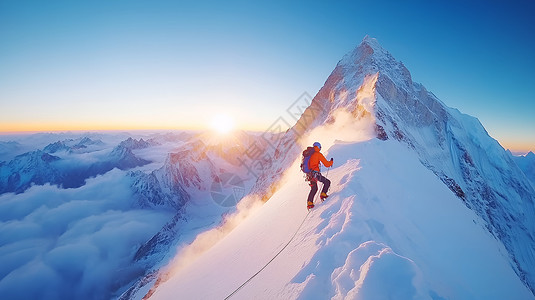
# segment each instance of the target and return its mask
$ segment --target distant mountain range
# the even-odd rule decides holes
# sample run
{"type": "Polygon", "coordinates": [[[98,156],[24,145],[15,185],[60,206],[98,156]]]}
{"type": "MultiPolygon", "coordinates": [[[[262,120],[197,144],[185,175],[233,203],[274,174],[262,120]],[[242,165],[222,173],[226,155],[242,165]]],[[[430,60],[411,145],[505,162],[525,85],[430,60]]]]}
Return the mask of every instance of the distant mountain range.
{"type": "Polygon", "coordinates": [[[9,162],[0,162],[0,193],[12,192],[21,193],[33,185],[40,185],[47,184],[57,185],[63,188],[75,188],[84,185],[86,179],[105,173],[115,168],[123,170],[147,164],[149,161],[136,157],[131,150],[147,146],[146,142],[129,139],[122,142],[109,152],[105,153],[99,153],[105,151],[103,142],[99,140],[95,141],[85,137],[77,141],[72,140],[58,141],[48,145],[42,150],[36,150],[19,155],[9,162]],[[84,160],[88,156],[78,157],[84,154],[99,154],[94,159],[84,160]]]}

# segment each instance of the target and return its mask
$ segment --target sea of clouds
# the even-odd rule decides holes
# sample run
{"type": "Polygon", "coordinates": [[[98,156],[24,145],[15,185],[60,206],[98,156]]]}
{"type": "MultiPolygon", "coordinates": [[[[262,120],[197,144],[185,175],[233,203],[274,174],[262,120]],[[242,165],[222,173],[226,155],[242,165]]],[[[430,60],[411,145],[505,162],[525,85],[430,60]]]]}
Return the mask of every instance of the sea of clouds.
{"type": "Polygon", "coordinates": [[[125,171],[115,169],[104,174],[86,180],[86,184],[78,188],[64,189],[51,185],[33,186],[21,194],[8,193],[0,195],[0,293],[3,299],[107,299],[121,287],[145,272],[141,267],[132,263],[132,258],[140,245],[152,237],[172,216],[172,212],[135,209],[130,180],[125,171]]]}
{"type": "MultiPolygon", "coordinates": [[[[40,149],[58,141],[75,144],[85,137],[102,142],[82,149],[62,150],[51,153],[61,159],[53,162],[54,167],[66,174],[73,174],[73,178],[63,178],[59,184],[33,185],[20,194],[10,193],[0,194],[0,294],[2,299],[115,299],[146,274],[148,268],[155,267],[132,261],[140,246],[146,243],[177,213],[161,208],[139,209],[139,194],[133,192],[133,178],[128,172],[135,170],[149,173],[162,167],[170,153],[178,151],[192,136],[188,133],[155,133],[130,134],[125,133],[80,133],[40,134],[15,136],[0,136],[0,162],[15,160],[17,155],[40,149]],[[127,170],[112,169],[103,174],[87,178],[74,171],[86,169],[109,159],[110,154],[117,145],[129,137],[149,139],[153,138],[157,142],[147,148],[133,150],[136,157],[148,160],[147,164],[127,170]],[[65,185],[70,180],[78,180],[76,185],[65,185]]],[[[188,220],[180,228],[182,236],[175,250],[182,254],[184,249],[190,251],[180,262],[185,264],[218,240],[218,236],[228,233],[240,219],[254,209],[242,203],[237,207],[222,207],[213,200],[210,191],[196,191],[186,210],[188,220]],[[197,238],[197,234],[215,226],[217,232],[209,232],[197,238]],[[223,221],[223,215],[227,216],[221,227],[217,225],[223,221]]],[[[225,159],[214,154],[213,162],[226,170],[247,171],[229,164],[225,159]]],[[[25,160],[20,164],[21,168],[35,168],[25,160]]],[[[259,203],[252,201],[245,201],[253,206],[259,203]]]]}

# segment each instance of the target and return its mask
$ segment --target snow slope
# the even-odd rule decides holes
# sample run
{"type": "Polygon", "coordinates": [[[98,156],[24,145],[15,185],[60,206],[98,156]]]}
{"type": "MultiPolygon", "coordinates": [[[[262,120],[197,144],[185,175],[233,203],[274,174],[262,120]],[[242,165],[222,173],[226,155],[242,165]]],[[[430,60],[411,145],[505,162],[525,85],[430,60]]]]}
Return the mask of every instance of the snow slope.
{"type": "Polygon", "coordinates": [[[296,124],[278,141],[272,166],[259,177],[252,192],[268,202],[228,234],[216,235],[213,248],[196,254],[187,247],[177,254],[178,262],[163,270],[156,285],[146,296],[156,299],[184,298],[191,299],[221,299],[230,296],[239,299],[533,299],[534,231],[535,193],[525,177],[497,141],[490,137],[478,120],[446,106],[420,84],[413,82],[410,73],[402,63],[396,60],[373,39],[366,37],[361,44],[342,59],[296,124]],[[337,168],[331,170],[331,198],[306,215],[305,203],[308,187],[299,174],[297,157],[301,149],[316,140],[320,141],[335,159],[337,168]]]}
{"type": "MultiPolygon", "coordinates": [[[[294,128],[308,128],[323,127],[338,119],[339,110],[347,111],[356,120],[367,118],[373,119],[376,136],[382,140],[398,140],[417,154],[421,163],[434,173],[467,206],[483,219],[489,232],[506,247],[515,271],[527,286],[535,293],[535,220],[535,191],[516,164],[496,140],[490,137],[478,119],[448,107],[420,84],[413,81],[410,73],[403,63],[398,61],[373,38],[365,37],[361,44],[342,58],[294,128]]],[[[339,136],[339,131],[331,130],[333,136],[339,136]]]]}
{"type": "Polygon", "coordinates": [[[296,164],[289,171],[284,184],[262,208],[245,220],[227,236],[185,268],[173,271],[168,280],[160,285],[150,299],[224,299],[272,259],[297,231],[294,239],[267,267],[234,295],[232,299],[503,299],[533,299],[532,295],[516,275],[510,264],[506,250],[484,227],[481,219],[469,209],[429,170],[422,165],[415,154],[399,142],[372,140],[354,143],[337,142],[329,151],[328,156],[335,157],[336,167],[328,173],[333,183],[330,198],[307,214],[305,203],[308,186],[302,179],[296,164]]]}

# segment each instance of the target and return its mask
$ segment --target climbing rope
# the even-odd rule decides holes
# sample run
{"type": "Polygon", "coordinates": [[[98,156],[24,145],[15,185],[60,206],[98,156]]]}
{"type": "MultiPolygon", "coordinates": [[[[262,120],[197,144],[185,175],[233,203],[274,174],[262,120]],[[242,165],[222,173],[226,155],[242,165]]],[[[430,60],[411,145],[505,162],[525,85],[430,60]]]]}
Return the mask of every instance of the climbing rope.
{"type": "Polygon", "coordinates": [[[273,258],[269,261],[258,271],[254,274],[246,281],[230,294],[226,297],[223,299],[227,300],[228,299],[235,294],[249,282],[260,273],[273,261],[274,261],[277,256],[281,254],[288,245],[292,242],[296,235],[299,231],[304,223],[310,212],[310,210],[309,210],[303,219],[301,223],[290,239],[279,251],[273,258]]]}
{"type": "MultiPolygon", "coordinates": [[[[292,236],[289,240],[277,253],[273,258],[269,261],[259,270],[248,279],[241,285],[237,288],[230,294],[226,297],[223,299],[225,300],[229,299],[231,297],[235,294],[248,283],[265,269],[271,262],[275,260],[275,258],[283,252],[288,245],[292,242],[296,235],[299,231],[310,213],[310,210],[309,210],[296,230],[292,236]]],[[[330,169],[330,166],[327,171],[326,175],[327,177],[330,169]]],[[[315,202],[317,202],[317,195],[316,194],[316,198],[315,202]]],[[[322,190],[324,185],[322,182],[322,190]]],[[[319,194],[322,192],[318,193],[319,194]]]]}

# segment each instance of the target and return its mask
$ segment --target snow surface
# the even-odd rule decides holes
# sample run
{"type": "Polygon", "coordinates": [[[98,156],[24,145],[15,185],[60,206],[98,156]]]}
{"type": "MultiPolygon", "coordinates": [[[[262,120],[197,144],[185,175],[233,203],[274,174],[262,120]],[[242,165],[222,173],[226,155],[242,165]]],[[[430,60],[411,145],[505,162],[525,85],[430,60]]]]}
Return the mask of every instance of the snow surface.
{"type": "Polygon", "coordinates": [[[402,63],[397,61],[373,39],[366,37],[362,44],[342,59],[296,124],[280,141],[275,164],[257,182],[253,190],[268,201],[232,230],[220,229],[206,232],[203,239],[179,250],[176,261],[161,271],[160,278],[146,296],[155,299],[187,298],[192,299],[408,299],[535,299],[528,287],[532,281],[533,245],[533,190],[500,145],[489,136],[478,120],[447,107],[421,85],[413,82],[410,73],[402,63]],[[304,206],[309,186],[302,180],[297,161],[284,173],[289,162],[296,159],[299,148],[318,140],[337,163],[327,176],[332,180],[331,197],[308,214],[304,206]],[[200,252],[192,251],[211,237],[213,246],[200,252]]]}
{"type": "MultiPolygon", "coordinates": [[[[302,128],[326,125],[337,119],[335,112],[341,109],[349,110],[354,119],[373,118],[377,137],[382,140],[394,139],[403,143],[417,154],[420,161],[449,187],[465,204],[484,220],[486,229],[505,245],[516,273],[535,295],[535,195],[535,191],[517,166],[497,141],[491,138],[478,120],[446,106],[422,85],[412,81],[410,73],[403,63],[398,61],[373,38],[366,37],[359,46],[342,58],[312,102],[315,108],[322,108],[313,122],[307,122],[303,116],[299,121],[302,128]]],[[[332,131],[332,135],[338,136],[338,131],[332,131]]]]}
{"type": "Polygon", "coordinates": [[[234,295],[232,299],[510,299],[533,299],[532,295],[515,274],[503,245],[491,236],[475,213],[467,208],[433,173],[422,165],[415,154],[399,142],[374,140],[351,143],[339,142],[329,149],[328,155],[334,157],[337,166],[327,174],[333,183],[330,198],[308,214],[304,204],[309,186],[301,179],[296,162],[286,177],[283,185],[270,200],[214,246],[181,269],[173,270],[169,279],[157,288],[150,299],[224,299],[265,265],[288,241],[299,227],[297,234],[284,251],[260,273],[234,295]]]}

